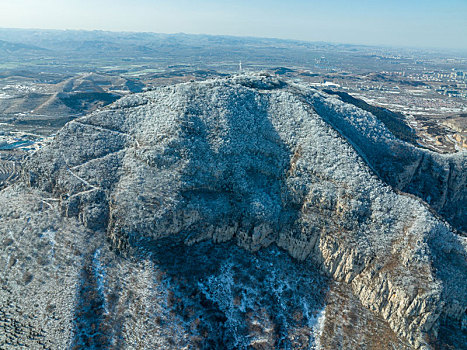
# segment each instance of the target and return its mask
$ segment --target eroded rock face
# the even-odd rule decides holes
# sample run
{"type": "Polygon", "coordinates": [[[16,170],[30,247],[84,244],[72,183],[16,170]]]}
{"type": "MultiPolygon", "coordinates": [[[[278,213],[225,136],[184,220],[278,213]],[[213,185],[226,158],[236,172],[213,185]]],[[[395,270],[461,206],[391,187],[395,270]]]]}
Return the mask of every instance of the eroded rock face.
{"type": "MultiPolygon", "coordinates": [[[[449,220],[462,229],[465,208],[458,206],[465,198],[465,153],[454,156],[437,156],[398,141],[370,114],[309,88],[280,81],[273,77],[256,75],[177,85],[123,98],[107,109],[76,120],[66,125],[51,144],[32,157],[23,174],[25,182],[60,199],[60,212],[67,217],[77,217],[90,230],[104,230],[117,248],[131,256],[158,242],[183,242],[187,245],[229,242],[254,253],[271,245],[281,247],[297,260],[311,263],[353,292],[361,304],[387,323],[396,335],[416,348],[431,347],[440,337],[439,332],[462,334],[461,325],[466,323],[467,287],[466,238],[454,233],[447,223],[434,216],[429,207],[418,198],[395,192],[388,184],[422,197],[449,220]],[[440,184],[434,186],[438,167],[448,172],[439,174],[440,184]],[[427,174],[426,167],[431,167],[433,176],[427,174]]],[[[266,344],[269,335],[263,333],[266,344]]]]}
{"type": "Polygon", "coordinates": [[[178,349],[187,347],[197,349],[259,349],[282,348],[305,349],[314,348],[319,338],[328,289],[328,278],[321,275],[316,267],[307,262],[298,262],[274,245],[255,254],[251,254],[231,243],[219,244],[208,240],[191,246],[165,238],[156,242],[147,241],[129,258],[110,250],[103,232],[95,232],[85,229],[76,218],[63,218],[48,193],[13,185],[0,193],[0,269],[0,349],[178,349]]]}

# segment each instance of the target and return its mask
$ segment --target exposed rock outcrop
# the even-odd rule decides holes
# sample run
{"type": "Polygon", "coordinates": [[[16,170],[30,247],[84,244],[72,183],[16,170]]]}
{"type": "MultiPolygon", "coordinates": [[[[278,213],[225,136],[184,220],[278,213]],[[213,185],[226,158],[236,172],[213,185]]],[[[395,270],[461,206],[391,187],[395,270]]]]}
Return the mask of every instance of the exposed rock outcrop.
{"type": "MultiPolygon", "coordinates": [[[[467,240],[452,229],[433,209],[459,228],[465,228],[466,162],[465,152],[452,156],[440,156],[399,141],[372,115],[308,87],[287,83],[262,74],[177,85],[123,98],[104,110],[68,123],[51,144],[32,157],[23,174],[24,182],[59,199],[60,212],[68,218],[76,217],[90,230],[105,231],[117,249],[131,257],[147,252],[155,254],[154,246],[183,244],[194,247],[210,242],[236,245],[253,253],[277,245],[303,264],[304,269],[319,269],[339,283],[382,322],[387,322],[400,346],[431,347],[442,339],[448,343],[461,336],[466,323],[467,295],[467,240]],[[395,188],[415,195],[406,195],[395,188]]],[[[277,346],[280,332],[261,330],[262,347],[277,346]]],[[[247,334],[246,330],[225,320],[226,327],[247,334]]],[[[227,319],[231,309],[219,307],[227,319]]],[[[201,285],[205,296],[214,295],[201,285]]],[[[260,317],[262,311],[256,310],[251,317],[260,317]]],[[[222,296],[213,302],[221,306],[222,296]]],[[[269,319],[266,312],[260,323],[269,319]]],[[[228,346],[253,346],[245,343],[228,346]]]]}

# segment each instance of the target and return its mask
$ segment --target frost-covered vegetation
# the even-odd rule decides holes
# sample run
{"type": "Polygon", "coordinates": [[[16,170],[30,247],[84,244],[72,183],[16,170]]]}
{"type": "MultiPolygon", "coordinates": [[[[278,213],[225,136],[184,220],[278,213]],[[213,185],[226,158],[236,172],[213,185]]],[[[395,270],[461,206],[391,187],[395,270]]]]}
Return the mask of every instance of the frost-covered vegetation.
{"type": "MultiPolygon", "coordinates": [[[[323,341],[316,339],[326,322],[318,322],[320,315],[336,308],[328,300],[338,300],[332,280],[339,282],[351,305],[387,331],[386,348],[404,343],[417,348],[459,342],[466,322],[467,284],[462,280],[467,272],[466,240],[433,212],[433,208],[453,223],[462,223],[462,209],[457,206],[465,196],[465,156],[461,153],[455,156],[436,156],[400,141],[373,115],[313,89],[261,74],[243,75],[197,83],[180,84],[122,98],[106,109],[68,123],[51,144],[32,156],[23,172],[21,187],[9,188],[0,193],[2,201],[17,192],[20,202],[28,186],[34,188],[34,200],[46,206],[62,226],[82,224],[79,241],[87,248],[69,266],[82,266],[71,273],[75,300],[66,309],[74,315],[67,328],[70,346],[166,348],[280,348],[313,349],[319,344],[337,344],[332,332],[322,332],[323,341]],[[446,174],[426,171],[427,167],[441,168],[451,163],[446,174]],[[96,232],[89,244],[85,244],[88,231],[96,232]],[[415,195],[397,192],[398,187],[415,195]],[[102,239],[105,234],[111,244],[102,239]]],[[[39,234],[49,255],[59,264],[60,229],[45,227],[39,234]]],[[[28,217],[28,209],[18,213],[18,220],[28,217]]],[[[40,209],[34,209],[34,217],[45,219],[40,209]]],[[[2,235],[12,229],[1,223],[2,235]]],[[[31,226],[31,235],[37,234],[35,225],[31,226]]],[[[350,329],[344,338],[353,337],[350,329]]]]}

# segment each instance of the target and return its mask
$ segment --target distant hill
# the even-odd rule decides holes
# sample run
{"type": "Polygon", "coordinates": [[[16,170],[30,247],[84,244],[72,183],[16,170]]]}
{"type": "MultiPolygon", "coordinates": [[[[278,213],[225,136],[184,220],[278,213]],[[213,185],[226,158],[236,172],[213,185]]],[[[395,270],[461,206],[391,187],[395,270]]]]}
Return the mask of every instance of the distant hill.
{"type": "MultiPolygon", "coordinates": [[[[0,113],[6,114],[29,113],[63,117],[65,115],[80,115],[88,113],[99,107],[107,105],[115,101],[126,93],[135,92],[140,92],[142,89],[142,84],[135,80],[110,75],[91,73],[85,73],[64,80],[54,84],[52,83],[46,84],[47,92],[22,92],[15,91],[15,95],[3,100],[0,106],[0,113]]],[[[18,74],[15,76],[28,79],[34,76],[26,72],[10,73],[8,74],[18,74]]]]}
{"type": "Polygon", "coordinates": [[[44,53],[50,51],[46,49],[38,46],[27,44],[14,42],[10,42],[2,40],[0,40],[0,54],[5,53],[13,53],[17,54],[22,53],[44,53]]]}

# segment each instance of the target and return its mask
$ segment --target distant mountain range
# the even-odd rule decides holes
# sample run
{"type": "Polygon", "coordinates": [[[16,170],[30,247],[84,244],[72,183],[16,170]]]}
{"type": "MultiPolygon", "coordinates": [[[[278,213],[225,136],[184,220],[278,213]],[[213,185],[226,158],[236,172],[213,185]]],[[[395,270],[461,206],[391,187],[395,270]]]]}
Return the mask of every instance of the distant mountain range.
{"type": "Polygon", "coordinates": [[[20,43],[14,42],[10,42],[2,40],[0,40],[0,51],[4,53],[20,54],[23,53],[43,53],[47,51],[49,51],[48,50],[38,46],[20,43]]]}
{"type": "MultiPolygon", "coordinates": [[[[43,57],[59,57],[62,62],[92,59],[94,64],[100,60],[107,58],[113,61],[125,59],[140,62],[147,60],[163,64],[184,63],[204,65],[225,62],[235,62],[244,61],[251,65],[302,66],[312,66],[315,59],[321,59],[324,55],[329,65],[335,63],[353,65],[360,70],[378,65],[382,68],[389,62],[382,63],[380,59],[397,50],[369,46],[297,41],[291,40],[244,37],[178,34],[137,33],[127,32],[38,30],[16,29],[0,29],[0,40],[8,42],[12,49],[4,50],[0,49],[0,57],[10,55],[15,49],[30,50],[30,54],[39,54],[42,49],[51,50],[43,57]]],[[[427,52],[419,50],[398,49],[397,54],[405,53],[409,58],[415,52],[421,57],[442,55],[447,52],[427,52]]]]}

